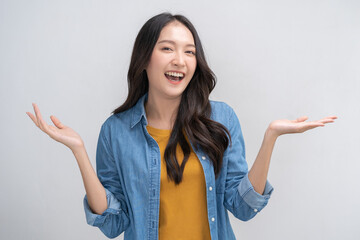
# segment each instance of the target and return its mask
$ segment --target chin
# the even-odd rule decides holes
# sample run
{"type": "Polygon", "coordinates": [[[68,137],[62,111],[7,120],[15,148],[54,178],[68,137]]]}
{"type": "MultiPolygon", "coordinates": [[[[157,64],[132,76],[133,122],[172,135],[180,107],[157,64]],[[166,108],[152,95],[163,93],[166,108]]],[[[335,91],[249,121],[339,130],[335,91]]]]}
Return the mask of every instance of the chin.
{"type": "Polygon", "coordinates": [[[170,99],[174,99],[181,98],[181,97],[183,93],[183,91],[179,92],[179,91],[174,92],[176,91],[170,91],[166,93],[165,92],[166,97],[170,99]]]}

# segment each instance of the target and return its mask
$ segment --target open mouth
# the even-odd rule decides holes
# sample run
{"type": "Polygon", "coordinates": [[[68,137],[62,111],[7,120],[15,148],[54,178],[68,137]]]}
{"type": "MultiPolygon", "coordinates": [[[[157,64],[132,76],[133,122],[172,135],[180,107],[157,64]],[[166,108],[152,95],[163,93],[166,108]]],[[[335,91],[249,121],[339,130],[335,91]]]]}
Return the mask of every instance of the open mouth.
{"type": "Polygon", "coordinates": [[[173,72],[167,72],[163,75],[165,75],[165,77],[171,81],[178,82],[182,80],[184,78],[185,74],[181,73],[173,72]]]}

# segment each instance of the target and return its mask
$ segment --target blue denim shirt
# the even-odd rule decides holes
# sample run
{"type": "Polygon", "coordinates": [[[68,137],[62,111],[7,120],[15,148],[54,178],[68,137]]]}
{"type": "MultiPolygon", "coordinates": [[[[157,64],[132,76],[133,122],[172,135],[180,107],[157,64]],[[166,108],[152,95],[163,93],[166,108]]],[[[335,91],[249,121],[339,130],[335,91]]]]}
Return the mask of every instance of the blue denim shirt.
{"type": "MultiPolygon", "coordinates": [[[[108,207],[101,215],[94,214],[89,207],[86,195],[83,200],[87,223],[98,228],[109,238],[115,238],[125,231],[124,240],[151,240],[158,239],[161,158],[158,144],[149,134],[146,128],[147,122],[144,103],[147,99],[147,93],[139,99],[136,105],[127,111],[112,115],[102,125],[99,136],[96,155],[96,165],[98,178],[105,188],[108,207]]],[[[251,219],[263,209],[267,204],[273,189],[267,180],[263,195],[256,192],[248,178],[248,168],[245,158],[245,145],[239,121],[233,109],[225,103],[217,101],[210,101],[212,110],[211,119],[223,124],[230,132],[232,139],[232,146],[227,148],[223,156],[223,164],[219,177],[215,180],[213,167],[206,153],[191,144],[203,168],[206,184],[206,192],[208,221],[212,240],[236,239],[229,221],[228,210],[237,218],[244,221],[251,219]]]]}

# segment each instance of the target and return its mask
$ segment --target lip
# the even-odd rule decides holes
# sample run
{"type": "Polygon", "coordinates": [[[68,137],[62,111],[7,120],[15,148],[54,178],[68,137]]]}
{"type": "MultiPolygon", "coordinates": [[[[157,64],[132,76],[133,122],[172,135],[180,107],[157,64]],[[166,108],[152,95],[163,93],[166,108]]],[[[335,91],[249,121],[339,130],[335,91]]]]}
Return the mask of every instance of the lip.
{"type": "Polygon", "coordinates": [[[185,78],[185,73],[181,71],[173,70],[167,70],[169,71],[165,71],[164,75],[166,72],[173,72],[178,73],[182,73],[185,78]]]}
{"type": "Polygon", "coordinates": [[[176,85],[180,84],[183,80],[177,81],[172,81],[168,79],[168,82],[174,85],[176,85]]]}

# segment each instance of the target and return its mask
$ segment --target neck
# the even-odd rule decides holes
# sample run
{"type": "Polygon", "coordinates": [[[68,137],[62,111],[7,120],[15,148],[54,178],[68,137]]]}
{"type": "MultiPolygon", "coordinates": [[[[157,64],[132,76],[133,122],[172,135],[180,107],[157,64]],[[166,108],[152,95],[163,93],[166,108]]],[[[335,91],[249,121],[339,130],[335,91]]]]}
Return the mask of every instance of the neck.
{"type": "Polygon", "coordinates": [[[145,108],[148,124],[152,127],[162,129],[172,129],[176,119],[178,108],[181,98],[164,98],[155,96],[149,92],[147,102],[145,102],[145,108]]]}

